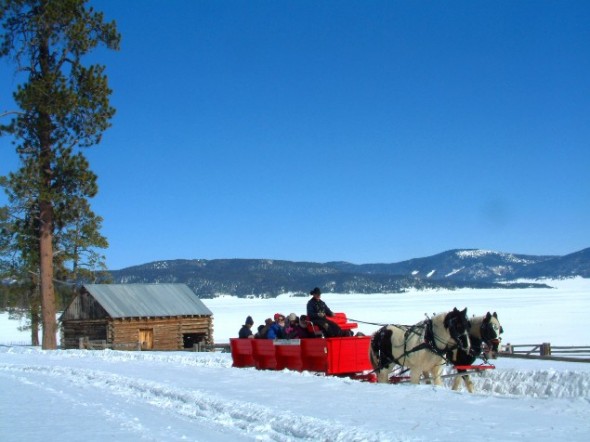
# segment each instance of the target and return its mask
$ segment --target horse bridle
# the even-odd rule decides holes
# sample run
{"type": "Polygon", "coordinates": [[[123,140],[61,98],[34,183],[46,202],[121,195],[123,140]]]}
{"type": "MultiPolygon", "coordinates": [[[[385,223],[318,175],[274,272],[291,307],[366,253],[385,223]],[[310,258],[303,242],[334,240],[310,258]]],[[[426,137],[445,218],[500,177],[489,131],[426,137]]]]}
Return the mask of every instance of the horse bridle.
{"type": "Polygon", "coordinates": [[[452,348],[448,348],[447,350],[453,350],[458,348],[464,351],[469,350],[465,346],[466,344],[468,348],[468,343],[463,343],[461,338],[467,335],[470,328],[470,323],[467,319],[462,316],[457,317],[457,313],[452,312],[453,316],[448,320],[448,329],[451,336],[455,341],[458,344],[452,348]]]}
{"type": "Polygon", "coordinates": [[[501,324],[497,332],[496,329],[492,324],[491,319],[493,316],[488,314],[484,319],[481,324],[480,329],[481,340],[491,347],[494,346],[499,346],[501,339],[500,334],[504,333],[501,324]]]}

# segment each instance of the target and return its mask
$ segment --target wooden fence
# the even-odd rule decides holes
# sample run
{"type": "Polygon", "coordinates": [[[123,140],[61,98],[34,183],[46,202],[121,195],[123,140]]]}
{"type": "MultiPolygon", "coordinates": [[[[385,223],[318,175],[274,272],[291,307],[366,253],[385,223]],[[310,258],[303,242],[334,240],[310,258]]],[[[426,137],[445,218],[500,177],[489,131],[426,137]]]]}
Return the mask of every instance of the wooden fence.
{"type": "Polygon", "coordinates": [[[205,351],[216,352],[216,351],[224,353],[228,353],[231,351],[230,348],[230,344],[228,343],[215,343],[217,344],[209,345],[204,345],[204,344],[200,346],[200,349],[193,351],[205,351]]]}
{"type": "Polygon", "coordinates": [[[553,346],[549,343],[533,344],[520,344],[514,345],[510,343],[503,345],[498,354],[502,357],[507,357],[554,360],[559,361],[582,362],[590,362],[590,346],[553,346]]]}
{"type": "Polygon", "coordinates": [[[117,350],[134,350],[138,351],[141,350],[141,345],[139,341],[135,342],[125,343],[121,343],[113,345],[112,344],[108,344],[106,340],[89,340],[88,338],[80,337],[79,340],[79,349],[98,350],[110,349],[117,350]]]}
{"type": "MultiPolygon", "coordinates": [[[[114,345],[108,344],[106,340],[90,340],[87,338],[81,337],[79,340],[79,349],[98,350],[104,350],[104,349],[141,351],[141,346],[140,342],[121,343],[114,345]]],[[[230,352],[230,343],[211,344],[197,343],[185,351],[202,352],[213,352],[217,351],[222,352],[230,352]]]]}

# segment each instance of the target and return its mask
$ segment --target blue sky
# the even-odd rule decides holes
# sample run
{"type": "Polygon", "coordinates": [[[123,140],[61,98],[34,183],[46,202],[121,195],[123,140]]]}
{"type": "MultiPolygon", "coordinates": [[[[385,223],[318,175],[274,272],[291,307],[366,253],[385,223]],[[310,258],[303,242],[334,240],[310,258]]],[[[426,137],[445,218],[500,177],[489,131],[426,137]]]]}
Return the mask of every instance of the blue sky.
{"type": "MultiPolygon", "coordinates": [[[[590,246],[590,1],[260,1],[96,0],[91,3],[117,23],[123,39],[120,52],[94,51],[93,59],[106,65],[117,113],[101,144],[85,151],[99,180],[100,192],[91,205],[104,219],[103,234],[108,237],[107,265],[115,269],[157,260],[181,258],[261,258],[322,262],[340,260],[358,263],[393,262],[435,254],[452,248],[480,248],[526,254],[567,254],[590,246]]],[[[0,63],[0,111],[8,108],[16,82],[6,61],[0,63]]],[[[7,139],[0,137],[0,175],[16,168],[16,157],[7,139]]]]}

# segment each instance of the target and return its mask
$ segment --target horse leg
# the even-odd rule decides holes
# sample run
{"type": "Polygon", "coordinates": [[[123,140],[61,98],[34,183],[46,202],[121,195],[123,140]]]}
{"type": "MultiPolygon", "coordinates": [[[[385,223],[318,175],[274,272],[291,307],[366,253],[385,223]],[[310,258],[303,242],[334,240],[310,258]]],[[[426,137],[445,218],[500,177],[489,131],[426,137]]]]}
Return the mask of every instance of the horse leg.
{"type": "Polygon", "coordinates": [[[465,375],[463,375],[463,379],[466,385],[467,389],[469,393],[473,393],[474,391],[474,385],[471,379],[469,374],[465,375]]]}
{"type": "Polygon", "coordinates": [[[437,386],[442,386],[443,384],[442,377],[441,379],[442,367],[438,364],[431,369],[431,373],[433,380],[433,384],[437,386]]]}
{"type": "Polygon", "coordinates": [[[415,370],[411,370],[410,375],[410,382],[413,384],[418,384],[420,383],[420,379],[422,372],[418,370],[414,369],[415,370]]]}
{"type": "Polygon", "coordinates": [[[389,368],[385,367],[377,371],[377,382],[380,383],[389,383],[389,375],[391,371],[389,368]]]}
{"type": "Polygon", "coordinates": [[[424,370],[422,373],[423,376],[426,384],[431,384],[432,382],[432,378],[429,371],[428,370],[424,370]]]}
{"type": "Polygon", "coordinates": [[[465,380],[465,376],[467,375],[462,374],[460,374],[465,372],[465,370],[457,370],[458,375],[454,377],[453,383],[452,390],[459,390],[461,383],[462,380],[466,382],[465,380]]]}
{"type": "Polygon", "coordinates": [[[457,391],[455,390],[459,390],[461,382],[463,376],[455,376],[454,380],[453,381],[452,390],[457,391]]]}

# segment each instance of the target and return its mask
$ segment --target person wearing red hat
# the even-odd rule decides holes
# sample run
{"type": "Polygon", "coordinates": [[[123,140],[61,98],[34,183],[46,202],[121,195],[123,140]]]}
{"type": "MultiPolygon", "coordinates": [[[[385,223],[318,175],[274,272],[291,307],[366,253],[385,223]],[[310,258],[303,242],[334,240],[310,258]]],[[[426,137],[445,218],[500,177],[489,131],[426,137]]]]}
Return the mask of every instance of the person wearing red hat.
{"type": "Polygon", "coordinates": [[[286,339],[285,330],[285,316],[277,312],[274,316],[274,322],[270,327],[266,335],[268,339],[286,339]]]}

